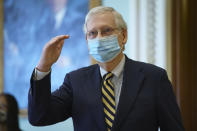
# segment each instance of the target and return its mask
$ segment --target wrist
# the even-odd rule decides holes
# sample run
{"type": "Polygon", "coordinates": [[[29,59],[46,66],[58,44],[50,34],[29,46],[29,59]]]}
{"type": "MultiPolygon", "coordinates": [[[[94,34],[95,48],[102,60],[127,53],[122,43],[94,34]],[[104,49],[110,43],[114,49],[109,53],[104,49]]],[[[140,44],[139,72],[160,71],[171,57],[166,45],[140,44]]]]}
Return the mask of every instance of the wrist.
{"type": "Polygon", "coordinates": [[[37,70],[41,72],[47,72],[51,70],[51,65],[46,65],[38,64],[36,67],[37,70]]]}

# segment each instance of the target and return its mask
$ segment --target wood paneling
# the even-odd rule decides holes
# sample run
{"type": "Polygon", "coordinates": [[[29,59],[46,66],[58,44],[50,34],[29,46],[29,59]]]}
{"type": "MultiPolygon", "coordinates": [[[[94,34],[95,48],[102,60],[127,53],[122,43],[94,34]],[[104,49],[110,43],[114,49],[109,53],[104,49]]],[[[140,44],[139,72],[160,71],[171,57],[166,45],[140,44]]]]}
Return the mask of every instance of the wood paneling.
{"type": "Polygon", "coordinates": [[[197,24],[196,26],[197,20],[197,1],[195,0],[173,0],[172,3],[172,77],[173,83],[178,101],[182,114],[184,125],[186,129],[186,131],[197,131],[197,24]]]}
{"type": "Polygon", "coordinates": [[[94,8],[94,7],[102,5],[102,0],[89,0],[89,9],[94,8]]]}

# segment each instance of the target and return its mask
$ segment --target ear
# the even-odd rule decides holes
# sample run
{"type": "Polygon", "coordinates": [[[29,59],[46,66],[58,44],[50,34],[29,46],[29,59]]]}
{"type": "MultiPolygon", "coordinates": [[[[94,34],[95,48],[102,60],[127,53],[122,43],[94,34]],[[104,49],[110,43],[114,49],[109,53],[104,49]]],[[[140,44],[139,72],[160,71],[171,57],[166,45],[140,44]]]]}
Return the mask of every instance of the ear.
{"type": "Polygon", "coordinates": [[[124,29],[122,32],[122,41],[123,45],[125,45],[127,41],[127,29],[124,29]]]}

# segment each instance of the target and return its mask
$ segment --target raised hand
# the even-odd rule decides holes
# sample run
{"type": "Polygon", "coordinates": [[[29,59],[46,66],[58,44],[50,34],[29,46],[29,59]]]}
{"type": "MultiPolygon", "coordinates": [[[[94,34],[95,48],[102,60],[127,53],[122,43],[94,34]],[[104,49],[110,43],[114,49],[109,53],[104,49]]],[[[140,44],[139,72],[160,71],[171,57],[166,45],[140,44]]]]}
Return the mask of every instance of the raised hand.
{"type": "Polygon", "coordinates": [[[62,48],[64,44],[64,40],[69,38],[69,35],[59,35],[61,36],[57,36],[53,38],[47,43],[46,44],[43,49],[41,57],[38,64],[36,68],[40,71],[45,72],[49,71],[51,67],[58,59],[60,55],[62,48]]]}

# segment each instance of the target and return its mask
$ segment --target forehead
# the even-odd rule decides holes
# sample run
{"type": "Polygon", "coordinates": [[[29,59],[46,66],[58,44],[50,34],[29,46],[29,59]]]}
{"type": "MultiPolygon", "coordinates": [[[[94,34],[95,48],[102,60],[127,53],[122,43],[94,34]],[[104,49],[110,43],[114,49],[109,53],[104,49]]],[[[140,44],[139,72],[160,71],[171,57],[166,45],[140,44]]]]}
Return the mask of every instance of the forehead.
{"type": "Polygon", "coordinates": [[[90,17],[87,22],[87,31],[95,29],[99,29],[103,27],[114,27],[116,26],[114,16],[111,12],[106,12],[108,13],[99,14],[95,14],[95,15],[90,17]]]}

